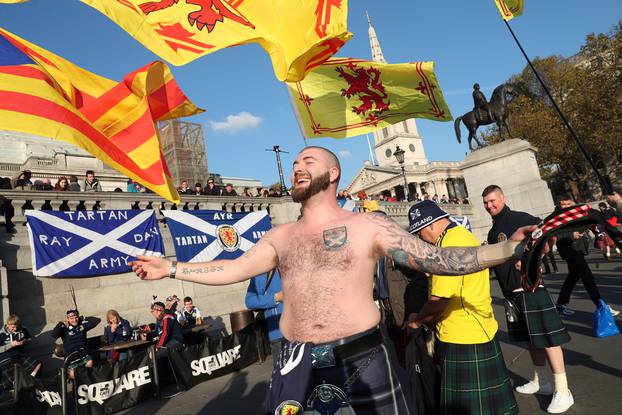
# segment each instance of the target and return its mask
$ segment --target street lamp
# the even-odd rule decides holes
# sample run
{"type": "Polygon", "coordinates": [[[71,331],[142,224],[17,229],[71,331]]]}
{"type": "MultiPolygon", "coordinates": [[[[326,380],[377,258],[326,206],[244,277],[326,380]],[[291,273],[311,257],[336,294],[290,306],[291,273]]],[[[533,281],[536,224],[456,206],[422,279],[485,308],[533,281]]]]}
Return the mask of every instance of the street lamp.
{"type": "Polygon", "coordinates": [[[394,155],[400,165],[404,181],[404,192],[406,201],[410,200],[409,199],[409,196],[407,180],[406,178],[404,164],[404,157],[405,151],[398,146],[400,145],[397,145],[395,151],[394,150],[394,155]]]}
{"type": "Polygon", "coordinates": [[[272,149],[267,149],[264,151],[273,151],[276,155],[277,166],[279,175],[281,196],[287,195],[287,189],[285,185],[284,177],[282,167],[280,153],[290,154],[288,152],[280,149],[280,145],[274,145],[272,149]]]}

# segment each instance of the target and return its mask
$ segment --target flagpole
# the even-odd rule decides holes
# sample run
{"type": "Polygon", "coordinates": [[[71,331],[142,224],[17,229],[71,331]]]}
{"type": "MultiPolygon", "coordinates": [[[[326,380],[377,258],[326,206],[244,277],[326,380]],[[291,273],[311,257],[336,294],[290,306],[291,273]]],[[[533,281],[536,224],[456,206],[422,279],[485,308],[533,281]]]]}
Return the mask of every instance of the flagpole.
{"type": "Polygon", "coordinates": [[[613,194],[613,190],[601,175],[592,159],[588,153],[584,145],[564,115],[534,66],[526,53],[507,20],[503,19],[506,26],[530,67],[542,87],[568,130],[584,156],[597,176],[603,191],[607,194],[613,194]]]}
{"type": "Polygon", "coordinates": [[[293,101],[293,96],[290,90],[284,82],[284,86],[287,92],[290,99],[290,104],[294,113],[302,138],[304,142],[304,146],[306,147],[308,146],[302,123],[302,121],[295,105],[293,101]]]}
{"type": "Polygon", "coordinates": [[[374,157],[372,150],[370,141],[369,137],[369,133],[365,133],[368,145],[371,161],[374,166],[378,165],[377,164],[374,157]]]}

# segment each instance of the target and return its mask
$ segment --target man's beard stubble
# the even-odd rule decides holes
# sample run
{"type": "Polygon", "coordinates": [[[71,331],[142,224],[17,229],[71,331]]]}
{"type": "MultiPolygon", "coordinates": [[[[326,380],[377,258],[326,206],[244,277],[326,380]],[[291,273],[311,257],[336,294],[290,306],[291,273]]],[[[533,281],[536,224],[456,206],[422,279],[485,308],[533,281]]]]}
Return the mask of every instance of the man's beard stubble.
{"type": "Polygon", "coordinates": [[[291,193],[292,198],[294,202],[303,202],[318,193],[325,190],[329,187],[330,183],[330,173],[327,171],[326,173],[322,174],[316,178],[311,176],[311,180],[309,184],[306,188],[299,188],[293,187],[291,193]]]}

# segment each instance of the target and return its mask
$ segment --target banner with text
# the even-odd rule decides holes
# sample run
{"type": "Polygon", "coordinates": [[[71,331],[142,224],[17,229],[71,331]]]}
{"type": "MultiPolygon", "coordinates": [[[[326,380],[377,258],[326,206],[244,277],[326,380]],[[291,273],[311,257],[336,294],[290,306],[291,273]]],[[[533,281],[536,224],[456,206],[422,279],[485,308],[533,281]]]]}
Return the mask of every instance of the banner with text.
{"type": "Polygon", "coordinates": [[[169,359],[177,380],[183,388],[188,389],[202,382],[242,369],[257,361],[258,355],[255,332],[252,325],[245,329],[227,336],[216,339],[207,338],[202,344],[189,346],[185,348],[169,349],[169,359]]]}
{"type": "Polygon", "coordinates": [[[208,210],[184,211],[172,210],[161,212],[166,218],[173,240],[178,261],[189,262],[205,262],[217,259],[235,259],[251,248],[271,227],[270,217],[266,210],[247,213],[234,213],[222,211],[208,210]]]}
{"type": "Polygon", "coordinates": [[[75,389],[77,394],[77,401],[78,415],[90,415],[109,414],[129,408],[146,399],[154,396],[155,387],[150,358],[147,352],[143,352],[125,361],[118,362],[113,365],[108,364],[91,368],[80,368],[76,369],[75,389]]]}
{"type": "Polygon", "coordinates": [[[28,210],[26,214],[32,254],[32,267],[34,276],[50,276],[69,277],[103,275],[129,272],[132,268],[127,264],[138,255],[147,255],[164,256],[164,247],[154,212],[150,210],[120,210],[74,211],[61,212],[28,210]]]}
{"type": "Polygon", "coordinates": [[[17,371],[14,383],[16,394],[16,398],[13,408],[13,414],[18,415],[62,415],[61,383],[59,375],[51,379],[39,378],[34,378],[21,367],[17,371]]]}

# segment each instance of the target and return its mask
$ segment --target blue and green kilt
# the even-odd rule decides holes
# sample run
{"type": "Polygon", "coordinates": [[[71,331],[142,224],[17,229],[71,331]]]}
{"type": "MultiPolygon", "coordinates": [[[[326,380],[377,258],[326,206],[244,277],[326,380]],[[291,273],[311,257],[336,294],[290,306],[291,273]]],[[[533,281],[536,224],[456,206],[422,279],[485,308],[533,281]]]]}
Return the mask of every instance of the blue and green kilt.
{"type": "Polygon", "coordinates": [[[437,352],[441,366],[440,414],[518,414],[518,408],[500,347],[495,337],[492,341],[480,344],[455,344],[438,341],[437,352]]]}
{"type": "Polygon", "coordinates": [[[570,341],[570,336],[567,331],[565,326],[560,317],[549,293],[546,288],[540,287],[534,292],[522,292],[516,293],[511,299],[517,309],[519,316],[518,321],[512,323],[508,322],[509,339],[516,342],[527,341],[534,347],[539,349],[561,345],[570,341]]]}
{"type": "Polygon", "coordinates": [[[15,358],[10,361],[3,362],[2,366],[0,366],[0,389],[6,391],[7,391],[13,388],[14,376],[14,364],[16,363],[20,365],[26,373],[31,373],[34,369],[40,362],[28,356],[23,356],[25,357],[15,358]]]}

